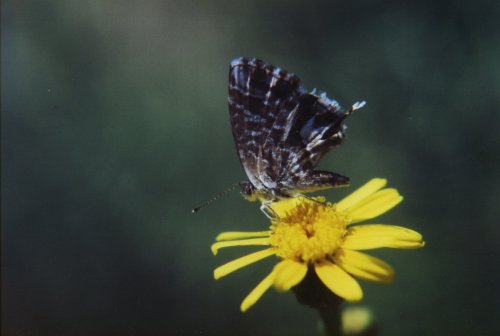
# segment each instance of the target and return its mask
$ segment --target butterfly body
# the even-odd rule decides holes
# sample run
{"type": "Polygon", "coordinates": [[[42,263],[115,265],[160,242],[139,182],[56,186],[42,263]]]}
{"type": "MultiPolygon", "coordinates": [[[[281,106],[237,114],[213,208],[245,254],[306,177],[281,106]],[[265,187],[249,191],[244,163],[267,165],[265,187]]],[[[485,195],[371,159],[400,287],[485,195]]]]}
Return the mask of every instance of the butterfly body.
{"type": "Polygon", "coordinates": [[[350,179],[337,173],[314,170],[320,160],[328,151],[342,143],[345,135],[344,119],[356,109],[363,106],[364,102],[354,104],[347,112],[341,112],[339,103],[323,94],[317,94],[314,90],[308,93],[300,84],[300,79],[291,73],[257,59],[236,58],[230,64],[228,102],[233,135],[238,155],[249,180],[240,184],[242,194],[249,200],[273,201],[298,195],[307,192],[348,185],[350,179]]]}

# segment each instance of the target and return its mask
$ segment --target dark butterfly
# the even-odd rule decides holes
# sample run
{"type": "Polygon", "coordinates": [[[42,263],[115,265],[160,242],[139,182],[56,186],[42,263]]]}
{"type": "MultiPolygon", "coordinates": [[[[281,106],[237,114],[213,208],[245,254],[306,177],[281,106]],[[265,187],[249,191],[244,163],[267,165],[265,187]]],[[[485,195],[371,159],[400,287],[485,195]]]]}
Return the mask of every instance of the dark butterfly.
{"type": "Polygon", "coordinates": [[[230,65],[228,102],[233,135],[239,158],[249,180],[240,183],[242,194],[249,200],[275,201],[279,199],[293,197],[299,194],[318,190],[349,185],[349,178],[333,172],[314,170],[321,159],[332,148],[340,145],[343,141],[345,129],[343,122],[353,111],[362,107],[366,102],[357,102],[348,111],[342,112],[337,101],[329,99],[324,92],[318,95],[315,90],[308,92],[300,85],[300,79],[293,74],[257,59],[235,58],[230,65]]]}

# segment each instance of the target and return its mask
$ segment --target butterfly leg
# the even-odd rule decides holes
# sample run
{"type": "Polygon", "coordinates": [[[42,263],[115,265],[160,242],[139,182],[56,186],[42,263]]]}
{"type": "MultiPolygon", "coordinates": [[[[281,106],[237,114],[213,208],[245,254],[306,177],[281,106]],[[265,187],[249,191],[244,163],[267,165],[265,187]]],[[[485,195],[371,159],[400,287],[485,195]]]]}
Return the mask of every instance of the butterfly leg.
{"type": "Polygon", "coordinates": [[[279,217],[278,214],[274,211],[270,205],[273,202],[271,201],[264,201],[261,206],[260,209],[264,214],[267,217],[271,220],[274,220],[278,219],[279,221],[279,217]]]}
{"type": "Polygon", "coordinates": [[[310,201],[315,202],[322,205],[328,204],[327,203],[326,199],[322,201],[317,199],[314,197],[303,194],[297,194],[295,197],[299,198],[300,197],[310,201]]]}

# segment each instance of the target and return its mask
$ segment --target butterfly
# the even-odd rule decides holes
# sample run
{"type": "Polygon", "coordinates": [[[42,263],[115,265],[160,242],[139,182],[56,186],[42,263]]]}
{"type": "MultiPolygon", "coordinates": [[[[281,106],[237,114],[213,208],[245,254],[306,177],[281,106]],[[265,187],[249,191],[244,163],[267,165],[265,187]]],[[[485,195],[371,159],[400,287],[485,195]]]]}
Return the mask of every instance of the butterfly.
{"type": "Polygon", "coordinates": [[[240,57],[230,61],[228,104],[233,136],[237,152],[248,179],[240,183],[241,194],[250,201],[272,202],[285,198],[295,197],[304,193],[325,189],[349,185],[349,178],[333,172],[314,169],[322,158],[333,148],[338,146],[343,142],[345,135],[344,120],[354,111],[364,106],[365,101],[357,102],[348,110],[342,113],[338,102],[327,97],[325,93],[318,94],[315,90],[309,92],[300,85],[300,80],[296,75],[255,58],[251,59],[240,57]]]}

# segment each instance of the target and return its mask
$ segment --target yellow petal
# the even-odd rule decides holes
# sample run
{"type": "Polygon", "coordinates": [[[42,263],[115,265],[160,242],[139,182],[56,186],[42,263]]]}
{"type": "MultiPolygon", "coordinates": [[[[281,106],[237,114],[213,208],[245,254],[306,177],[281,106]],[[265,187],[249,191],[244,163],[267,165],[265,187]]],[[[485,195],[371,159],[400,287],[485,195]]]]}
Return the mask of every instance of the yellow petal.
{"type": "Polygon", "coordinates": [[[259,251],[234,260],[216,268],[214,271],[214,277],[216,280],[233,272],[252,263],[256,262],[271,255],[275,254],[275,250],[272,248],[259,251]]]}
{"type": "Polygon", "coordinates": [[[363,293],[361,288],[356,280],[338,266],[327,261],[324,261],[315,265],[315,269],[316,273],[323,283],[334,293],[350,302],[356,302],[361,300],[363,296],[363,293]]]}
{"type": "Polygon", "coordinates": [[[276,277],[274,281],[274,286],[277,290],[282,291],[286,291],[288,290],[302,281],[307,272],[307,266],[303,263],[291,260],[283,260],[275,266],[276,273],[276,277]]]}
{"type": "Polygon", "coordinates": [[[410,249],[423,247],[425,243],[421,234],[417,232],[404,227],[380,224],[368,224],[366,225],[353,226],[348,229],[347,234],[342,245],[343,248],[358,250],[364,250],[378,248],[391,248],[410,249]]]}
{"type": "Polygon", "coordinates": [[[240,309],[243,313],[256,303],[260,298],[272,285],[276,274],[274,269],[270,274],[259,283],[245,298],[240,305],[240,309]]]}
{"type": "Polygon", "coordinates": [[[229,241],[222,241],[215,243],[211,246],[211,251],[215,256],[220,248],[238,246],[261,245],[269,245],[268,241],[270,240],[267,236],[266,238],[262,238],[244,239],[229,241]]]}
{"type": "Polygon", "coordinates": [[[287,212],[295,208],[297,205],[301,200],[299,197],[294,197],[292,198],[282,199],[276,202],[273,202],[267,205],[268,207],[272,209],[271,212],[275,214],[279,217],[285,217],[286,213],[287,212]]]}
{"type": "Polygon", "coordinates": [[[351,224],[376,217],[386,212],[395,206],[403,200],[403,198],[396,189],[388,188],[379,191],[367,197],[360,202],[354,205],[349,209],[349,213],[352,220],[351,224]]]}
{"type": "Polygon", "coordinates": [[[377,191],[386,185],[387,181],[386,179],[374,178],[361,187],[356,190],[348,196],[336,204],[336,207],[339,212],[341,212],[349,208],[377,191]]]}
{"type": "Polygon", "coordinates": [[[307,202],[314,202],[325,203],[326,201],[325,197],[320,196],[316,197],[311,197],[305,196],[300,194],[294,197],[286,199],[282,199],[276,202],[269,203],[267,206],[271,209],[270,213],[275,215],[279,218],[281,217],[285,217],[287,213],[293,210],[300,204],[307,202]]]}
{"type": "Polygon", "coordinates": [[[347,272],[353,275],[363,279],[378,282],[384,282],[386,283],[391,282],[394,276],[394,270],[390,265],[379,259],[361,252],[343,249],[338,249],[333,257],[336,263],[347,272]]]}
{"type": "Polygon", "coordinates": [[[223,232],[219,234],[216,238],[216,241],[234,240],[241,239],[250,238],[263,237],[267,237],[270,235],[270,231],[262,231],[258,232],[223,232]]]}

